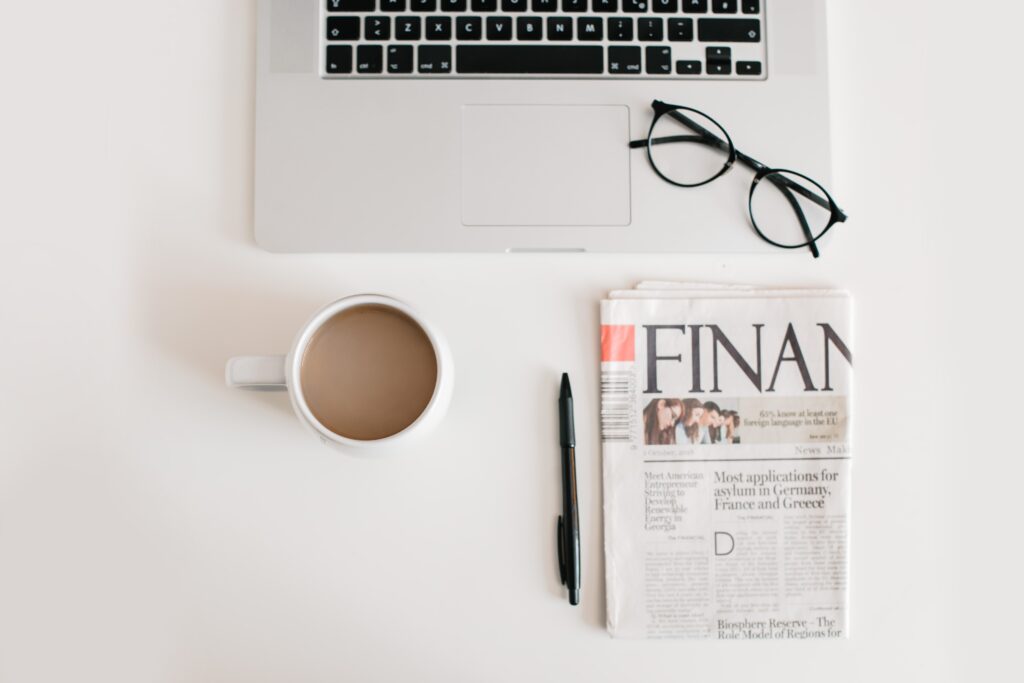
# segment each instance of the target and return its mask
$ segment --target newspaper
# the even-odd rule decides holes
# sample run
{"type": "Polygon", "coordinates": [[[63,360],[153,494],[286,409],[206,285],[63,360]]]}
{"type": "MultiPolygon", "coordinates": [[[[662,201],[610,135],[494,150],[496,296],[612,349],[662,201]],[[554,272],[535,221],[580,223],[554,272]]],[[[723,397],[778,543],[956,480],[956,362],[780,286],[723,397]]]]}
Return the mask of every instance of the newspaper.
{"type": "Polygon", "coordinates": [[[847,637],[852,386],[851,303],[846,293],[832,290],[765,290],[747,286],[642,282],[635,289],[614,292],[601,305],[601,431],[603,455],[608,630],[614,637],[747,639],[838,638],[847,637]]]}

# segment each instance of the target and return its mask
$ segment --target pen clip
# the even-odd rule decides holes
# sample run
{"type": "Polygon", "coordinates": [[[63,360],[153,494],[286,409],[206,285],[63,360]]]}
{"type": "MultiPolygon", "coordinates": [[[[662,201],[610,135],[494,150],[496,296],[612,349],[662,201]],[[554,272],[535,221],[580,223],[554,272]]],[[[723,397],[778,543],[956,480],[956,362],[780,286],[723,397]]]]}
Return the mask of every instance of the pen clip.
{"type": "Polygon", "coordinates": [[[556,543],[558,555],[559,569],[561,581],[562,585],[567,585],[567,574],[565,562],[564,533],[564,524],[561,514],[558,518],[556,533],[557,531],[557,536],[556,543]]]}

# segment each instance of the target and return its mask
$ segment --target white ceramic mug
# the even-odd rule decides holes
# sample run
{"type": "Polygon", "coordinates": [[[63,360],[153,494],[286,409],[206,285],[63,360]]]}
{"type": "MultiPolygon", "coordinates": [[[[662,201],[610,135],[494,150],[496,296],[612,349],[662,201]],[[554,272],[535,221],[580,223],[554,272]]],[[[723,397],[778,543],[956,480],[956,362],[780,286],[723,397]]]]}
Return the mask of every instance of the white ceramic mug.
{"type": "Polygon", "coordinates": [[[453,363],[449,347],[437,329],[406,304],[390,297],[366,294],[348,297],[331,303],[320,310],[300,329],[288,354],[272,356],[243,356],[231,358],[226,365],[226,381],[228,386],[241,388],[288,391],[295,411],[301,421],[319,435],[325,444],[341,447],[345,450],[390,445],[423,435],[439,423],[446,412],[451,399],[453,384],[453,363]],[[426,334],[434,350],[437,366],[437,376],[433,394],[426,407],[416,420],[398,433],[377,440],[356,440],[333,432],[316,419],[306,402],[301,381],[301,364],[307,345],[322,325],[340,312],[350,308],[365,305],[374,305],[392,308],[413,320],[426,334]]]}

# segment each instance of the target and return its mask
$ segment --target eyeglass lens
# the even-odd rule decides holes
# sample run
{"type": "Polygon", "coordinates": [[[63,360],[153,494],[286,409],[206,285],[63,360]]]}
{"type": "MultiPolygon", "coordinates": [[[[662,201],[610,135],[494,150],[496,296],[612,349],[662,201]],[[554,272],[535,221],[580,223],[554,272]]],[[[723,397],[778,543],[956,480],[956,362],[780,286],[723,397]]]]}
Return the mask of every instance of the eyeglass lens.
{"type": "Polygon", "coordinates": [[[707,182],[722,173],[729,163],[731,149],[726,141],[728,137],[724,130],[712,120],[696,111],[669,111],[657,119],[650,134],[649,145],[651,160],[659,173],[671,182],[683,185],[697,185],[707,182]]]}
{"type": "Polygon", "coordinates": [[[798,174],[787,171],[773,171],[761,179],[754,188],[750,197],[750,213],[757,230],[768,240],[780,246],[797,247],[805,245],[817,239],[827,229],[832,216],[831,205],[823,188],[815,182],[798,174]]]}

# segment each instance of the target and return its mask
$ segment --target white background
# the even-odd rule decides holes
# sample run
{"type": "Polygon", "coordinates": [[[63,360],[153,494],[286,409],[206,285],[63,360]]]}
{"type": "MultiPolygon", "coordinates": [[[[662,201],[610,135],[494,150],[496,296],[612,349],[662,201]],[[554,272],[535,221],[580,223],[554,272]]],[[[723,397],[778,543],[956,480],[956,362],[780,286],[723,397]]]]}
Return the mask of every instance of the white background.
{"type": "Polygon", "coordinates": [[[803,253],[774,256],[272,255],[253,246],[251,223],[254,2],[238,0],[8,2],[0,12],[0,681],[291,681],[508,680],[759,681],[970,680],[1019,676],[1021,474],[1019,305],[1022,240],[1021,7],[1013,2],[830,2],[836,197],[852,216],[817,262],[803,253]],[[851,637],[847,642],[613,642],[604,631],[600,479],[596,415],[597,299],[642,278],[843,286],[856,296],[856,410],[851,637]],[[223,362],[234,353],[282,352],[311,310],[341,295],[369,291],[392,294],[413,303],[447,332],[459,368],[450,417],[421,449],[370,460],[332,454],[301,428],[283,395],[231,392],[223,386],[223,362]],[[584,554],[584,604],[570,609],[558,584],[553,539],[560,490],[554,399],[561,370],[572,373],[577,401],[584,554]]]}

